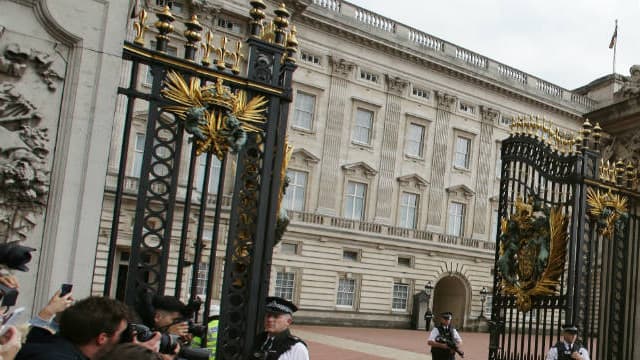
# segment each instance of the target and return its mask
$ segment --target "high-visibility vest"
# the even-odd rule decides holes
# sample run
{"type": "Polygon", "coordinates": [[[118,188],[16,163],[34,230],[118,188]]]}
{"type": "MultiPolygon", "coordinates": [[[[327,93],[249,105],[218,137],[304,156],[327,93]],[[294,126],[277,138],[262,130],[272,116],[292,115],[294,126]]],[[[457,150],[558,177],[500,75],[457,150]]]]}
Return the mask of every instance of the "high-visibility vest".
{"type": "MultiPolygon", "coordinates": [[[[215,360],[215,355],[217,342],[218,328],[219,319],[214,319],[209,322],[207,328],[207,339],[206,348],[211,351],[210,360],[215,360]]],[[[200,337],[193,337],[191,344],[193,348],[200,348],[202,343],[200,337]]]]}

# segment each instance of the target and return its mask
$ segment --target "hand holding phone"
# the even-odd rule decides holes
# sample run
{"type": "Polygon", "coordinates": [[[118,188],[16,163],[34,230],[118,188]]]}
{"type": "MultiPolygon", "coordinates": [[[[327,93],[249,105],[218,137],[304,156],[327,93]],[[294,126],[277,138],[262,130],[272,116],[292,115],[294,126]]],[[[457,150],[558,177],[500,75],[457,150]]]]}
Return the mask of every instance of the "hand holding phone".
{"type": "Polygon", "coordinates": [[[71,292],[73,285],[71,284],[65,283],[61,285],[60,293],[59,297],[63,297],[66,295],[71,292]]]}

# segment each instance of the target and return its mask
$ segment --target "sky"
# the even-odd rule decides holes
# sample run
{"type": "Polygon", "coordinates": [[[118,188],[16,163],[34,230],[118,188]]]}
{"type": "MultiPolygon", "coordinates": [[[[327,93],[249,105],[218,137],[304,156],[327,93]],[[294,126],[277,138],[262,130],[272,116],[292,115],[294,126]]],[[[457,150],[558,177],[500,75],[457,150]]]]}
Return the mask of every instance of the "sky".
{"type": "Polygon", "coordinates": [[[443,0],[348,0],[352,3],[403,24],[435,36],[570,90],[584,85],[613,71],[613,49],[608,49],[615,27],[615,20],[618,19],[618,31],[615,70],[618,74],[629,75],[629,66],[640,63],[640,0],[443,0]]]}

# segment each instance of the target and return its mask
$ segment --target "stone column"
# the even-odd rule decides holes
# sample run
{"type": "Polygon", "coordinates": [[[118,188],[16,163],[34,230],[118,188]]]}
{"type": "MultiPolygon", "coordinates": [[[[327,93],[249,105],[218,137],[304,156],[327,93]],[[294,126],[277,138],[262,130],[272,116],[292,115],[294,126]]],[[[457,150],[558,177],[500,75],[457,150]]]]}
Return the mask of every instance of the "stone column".
{"type": "Polygon", "coordinates": [[[379,179],[377,193],[377,199],[375,221],[388,224],[391,224],[391,213],[393,201],[393,195],[395,172],[395,166],[397,159],[398,137],[399,128],[401,120],[401,105],[402,95],[408,84],[407,80],[386,75],[387,93],[381,151],[379,171],[379,179]]]}
{"type": "Polygon", "coordinates": [[[336,215],[338,212],[336,206],[336,190],[338,186],[340,166],[340,154],[345,122],[350,124],[350,121],[345,121],[345,115],[347,96],[348,78],[351,74],[355,66],[354,63],[341,59],[337,59],[332,56],[328,56],[332,67],[332,75],[329,92],[329,100],[323,146],[320,173],[320,184],[317,213],[328,215],[336,215]]]}
{"type": "Polygon", "coordinates": [[[487,231],[487,212],[490,212],[489,199],[489,185],[491,181],[493,173],[490,172],[492,159],[491,154],[493,147],[493,129],[495,121],[500,112],[484,106],[480,106],[481,124],[478,170],[476,180],[476,190],[473,229],[473,234],[486,235],[487,231]]]}
{"type": "Polygon", "coordinates": [[[454,96],[436,90],[437,109],[436,114],[436,120],[434,128],[434,140],[431,171],[431,182],[429,198],[428,225],[433,226],[442,226],[442,214],[447,210],[444,208],[445,196],[444,184],[445,180],[447,151],[450,118],[452,107],[456,100],[454,96]]]}

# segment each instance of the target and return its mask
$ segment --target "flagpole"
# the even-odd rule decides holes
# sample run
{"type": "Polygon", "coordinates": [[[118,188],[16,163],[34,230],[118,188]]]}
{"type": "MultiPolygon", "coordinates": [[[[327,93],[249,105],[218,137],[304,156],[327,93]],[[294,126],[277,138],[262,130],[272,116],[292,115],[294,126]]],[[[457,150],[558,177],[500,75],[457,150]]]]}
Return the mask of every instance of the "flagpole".
{"type": "Polygon", "coordinates": [[[617,46],[617,33],[618,25],[618,21],[616,18],[615,23],[615,36],[616,38],[614,43],[613,54],[613,74],[615,75],[616,54],[617,46]]]}

